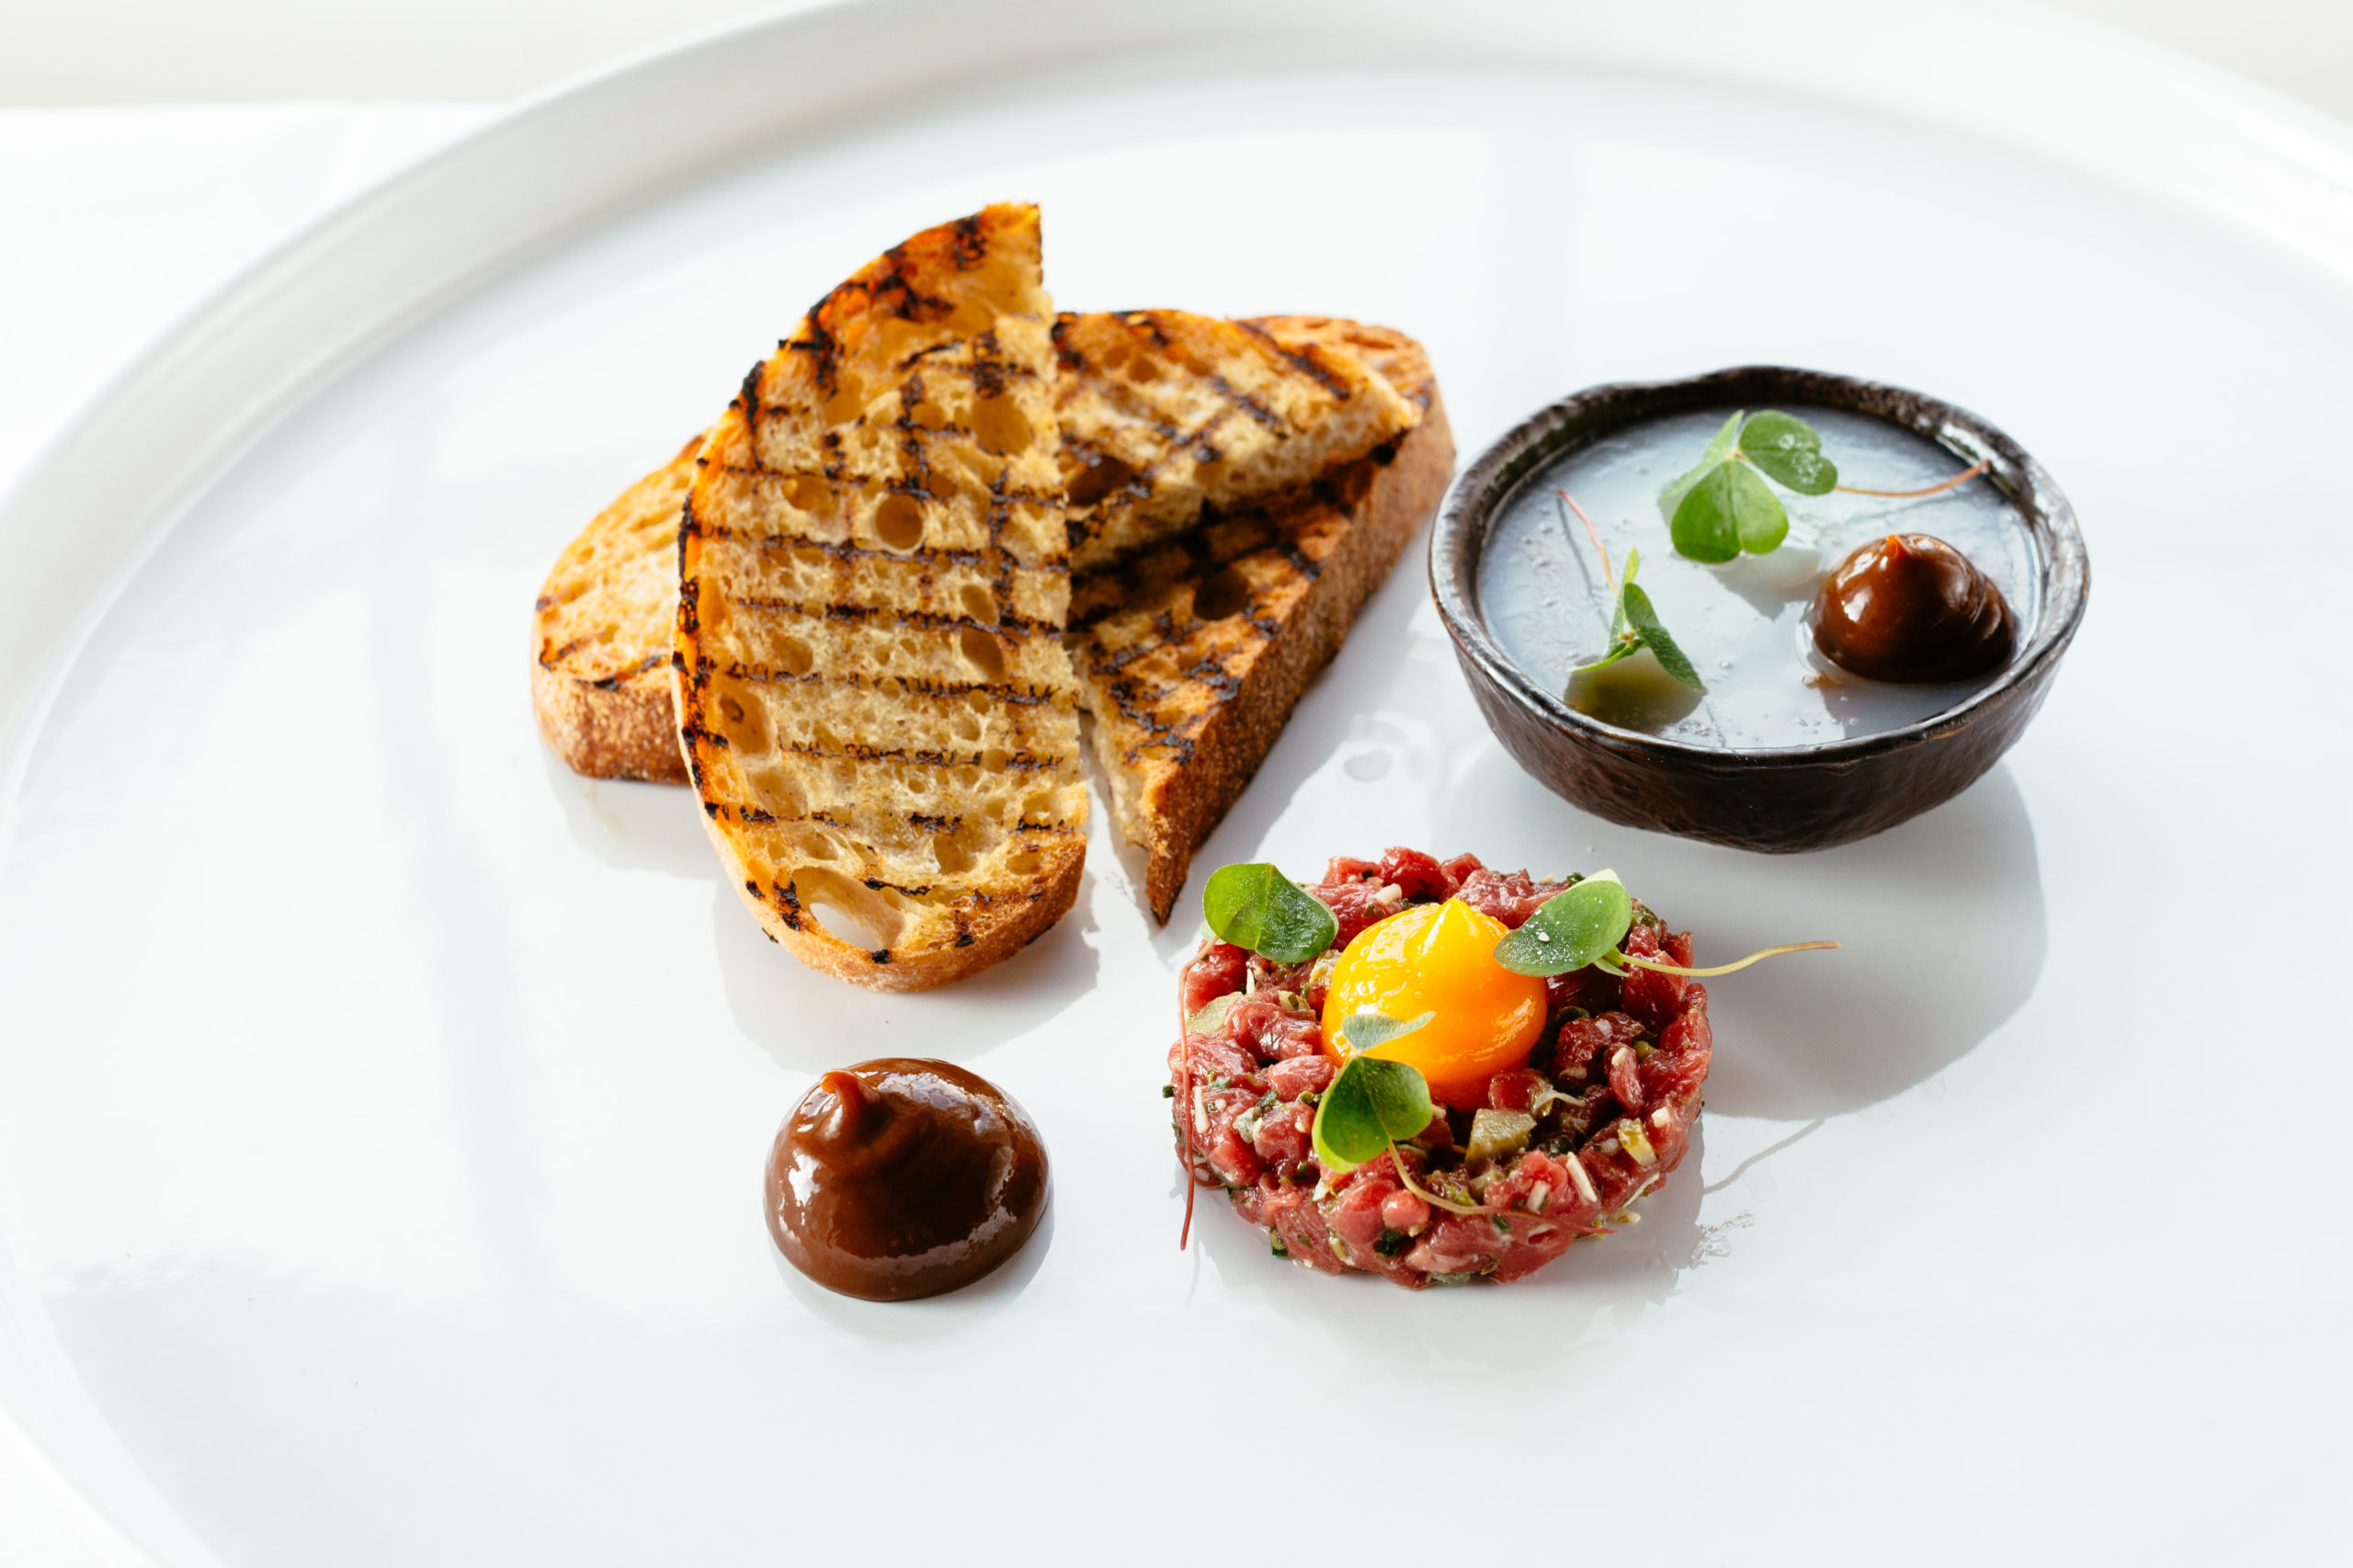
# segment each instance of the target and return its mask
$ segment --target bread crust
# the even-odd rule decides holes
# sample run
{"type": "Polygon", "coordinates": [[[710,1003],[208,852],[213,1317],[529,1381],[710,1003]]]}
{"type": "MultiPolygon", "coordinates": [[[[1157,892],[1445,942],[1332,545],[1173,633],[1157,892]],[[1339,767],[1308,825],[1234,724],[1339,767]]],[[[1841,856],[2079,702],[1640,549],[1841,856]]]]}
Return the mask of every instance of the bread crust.
{"type": "Polygon", "coordinates": [[[544,741],[573,771],[588,778],[630,779],[667,784],[685,784],[688,777],[678,749],[669,671],[660,668],[612,688],[563,675],[534,660],[530,682],[534,713],[544,741]]]}
{"type": "Polygon", "coordinates": [[[673,718],[667,631],[674,613],[676,532],[703,436],[698,433],[671,460],[634,483],[593,519],[558,556],[535,604],[530,687],[535,716],[544,740],[574,771],[589,777],[683,783],[688,779],[673,718]]]}
{"type": "Polygon", "coordinates": [[[733,841],[712,836],[739,897],[769,937],[801,963],[839,981],[881,992],[909,993],[936,988],[1003,961],[1041,937],[1074,906],[1085,868],[1085,840],[1070,840],[1040,852],[1041,868],[1017,891],[996,896],[975,913],[967,930],[972,940],[964,946],[922,949],[887,949],[870,953],[838,937],[807,916],[793,925],[779,918],[775,902],[756,892],[743,858],[733,841]]]}

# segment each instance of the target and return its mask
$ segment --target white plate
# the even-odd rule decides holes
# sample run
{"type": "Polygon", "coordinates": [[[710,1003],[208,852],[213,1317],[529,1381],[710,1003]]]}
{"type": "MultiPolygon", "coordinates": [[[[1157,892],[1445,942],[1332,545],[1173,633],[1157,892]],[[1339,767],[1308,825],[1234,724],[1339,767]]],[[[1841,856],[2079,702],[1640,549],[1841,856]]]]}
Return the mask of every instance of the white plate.
{"type": "Polygon", "coordinates": [[[138,1541],[172,1564],[1318,1559],[1518,1555],[1729,1562],[2312,1559],[2331,1538],[2347,1385],[2346,1035],[2326,974],[2347,947],[2342,433],[2353,425],[2353,150],[2318,119],[2112,38],[2010,6],[1199,5],[1144,11],[1038,0],[835,9],[716,34],[543,99],[344,211],[210,304],[74,428],[0,511],[0,1387],[13,1414],[138,1541]],[[1908,383],[1984,412],[2042,457],[2077,504],[2095,561],[2093,611],[2045,713],[2008,762],[1954,804],[1860,846],[1761,858],[1598,824],[1525,779],[1478,726],[1413,558],[1385,588],[1202,858],[1319,862],[1402,841],[1545,869],[1610,863],[1716,955],[1827,934],[1850,944],[1718,984],[1718,1062],[1699,1149],[1630,1231],[1513,1288],[1410,1294],[1294,1269],[1212,1200],[1182,1256],[1160,1068],[1179,930],[1153,931],[1100,825],[1078,911],[1017,960],[946,993],[883,999],[805,974],[762,939],[722,880],[682,793],[574,780],[540,750],[524,692],[527,608],[552,551],[618,486],[669,452],[828,282],[910,230],[1003,196],[1045,203],[1051,284],[1065,304],[1339,312],[1411,328],[1430,345],[1467,454],[1535,403],[1594,381],[1782,360],[1908,383]],[[881,1052],[946,1054],[1004,1083],[1043,1125],[1058,1177],[1051,1223],[1005,1276],[956,1298],[885,1309],[827,1297],[779,1269],[759,1222],[758,1165],[778,1119],[821,1068],[881,1052]]]}

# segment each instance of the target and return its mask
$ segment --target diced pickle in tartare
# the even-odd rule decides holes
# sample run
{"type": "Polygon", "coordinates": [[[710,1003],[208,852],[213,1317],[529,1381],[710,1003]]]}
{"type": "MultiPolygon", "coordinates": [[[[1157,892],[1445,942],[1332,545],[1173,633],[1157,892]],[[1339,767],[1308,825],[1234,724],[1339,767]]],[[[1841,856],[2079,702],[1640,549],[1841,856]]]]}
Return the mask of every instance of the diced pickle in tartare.
{"type": "Polygon", "coordinates": [[[1266,1230],[1275,1253],[1323,1272],[1374,1272],[1407,1287],[1522,1278],[1581,1238],[1607,1233],[1683,1159],[1712,1054],[1706,987],[1690,979],[1691,941],[1627,894],[1611,872],[1548,881],[1491,870],[1471,854],[1442,862],[1422,851],[1393,847],[1377,861],[1334,858],[1322,882],[1302,888],[1259,866],[1224,868],[1203,891],[1211,932],[1179,977],[1184,1031],[1167,1058],[1179,1155],[1195,1185],[1222,1187],[1244,1218],[1266,1230]],[[1321,951],[1257,933],[1330,933],[1321,951]]]}

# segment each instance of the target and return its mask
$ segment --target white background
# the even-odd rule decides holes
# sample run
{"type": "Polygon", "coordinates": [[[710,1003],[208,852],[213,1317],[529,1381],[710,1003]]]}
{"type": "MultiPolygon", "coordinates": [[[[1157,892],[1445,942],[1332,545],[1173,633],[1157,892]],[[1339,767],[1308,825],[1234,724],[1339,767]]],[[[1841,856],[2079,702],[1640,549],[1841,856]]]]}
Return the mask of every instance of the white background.
{"type": "MultiPolygon", "coordinates": [[[[12,0],[0,9],[0,106],[244,101],[312,97],[494,98],[513,97],[675,33],[763,8],[731,0],[12,0]]],[[[2210,61],[2344,119],[2353,115],[2353,6],[2343,0],[2055,0],[2055,6],[2210,61]]]]}
{"type": "MultiPolygon", "coordinates": [[[[492,99],[527,91],[608,55],[745,9],[712,0],[364,0],[340,5],[273,0],[84,0],[75,6],[12,0],[0,13],[0,106],[216,104],[208,108],[0,108],[0,486],[5,486],[57,425],[175,315],[265,245],[326,203],[479,120],[484,110],[466,104],[272,104],[273,99],[492,99]]],[[[2191,51],[2341,117],[2353,113],[2353,7],[2339,0],[2076,0],[2063,7],[2191,51]]],[[[51,1563],[121,1562],[76,1528],[79,1502],[0,1421],[0,1560],[51,1563]]]]}

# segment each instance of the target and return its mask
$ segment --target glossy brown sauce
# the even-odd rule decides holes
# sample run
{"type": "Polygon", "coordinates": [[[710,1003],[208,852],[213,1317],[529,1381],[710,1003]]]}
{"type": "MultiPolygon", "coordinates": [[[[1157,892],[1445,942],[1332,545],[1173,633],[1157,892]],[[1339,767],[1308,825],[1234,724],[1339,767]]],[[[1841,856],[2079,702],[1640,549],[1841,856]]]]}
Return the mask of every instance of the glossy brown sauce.
{"type": "Polygon", "coordinates": [[[805,1095],[779,1130],[767,1171],[767,1215],[771,1233],[787,1259],[814,1282],[839,1292],[872,1301],[909,1300],[949,1291],[984,1276],[1019,1250],[1040,1221],[1048,1196],[1048,1161],[1037,1130],[1024,1111],[987,1080],[949,1062],[926,1059],[886,1058],[828,1073],[805,1095]]]}
{"type": "Polygon", "coordinates": [[[1998,587],[1963,554],[1941,540],[1924,534],[1891,534],[1854,551],[1833,570],[1815,600],[1813,618],[1814,641],[1824,655],[1843,669],[1868,679],[1895,683],[1931,683],[1962,679],[1995,669],[2010,658],[2016,637],[2015,617],[1998,587]]]}

